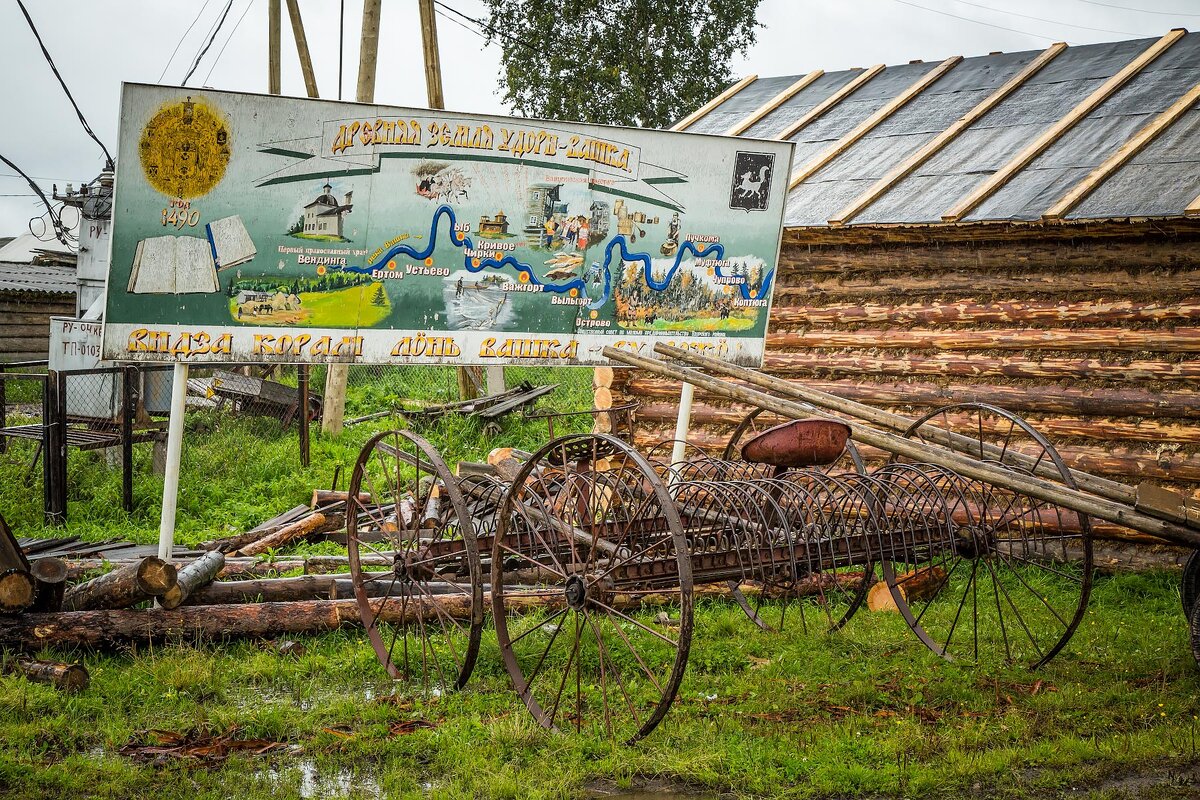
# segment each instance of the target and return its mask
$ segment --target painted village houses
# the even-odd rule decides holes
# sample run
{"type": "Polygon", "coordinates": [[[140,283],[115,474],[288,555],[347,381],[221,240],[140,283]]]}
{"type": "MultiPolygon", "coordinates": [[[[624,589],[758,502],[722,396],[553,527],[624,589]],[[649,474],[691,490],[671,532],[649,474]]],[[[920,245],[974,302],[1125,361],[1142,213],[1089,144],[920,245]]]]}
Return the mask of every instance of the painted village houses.
{"type": "Polygon", "coordinates": [[[332,186],[328,182],[322,187],[323,191],[315,200],[304,207],[304,233],[343,238],[343,216],[352,211],[352,191],[345,194],[345,204],[340,204],[332,193],[332,186]]]}

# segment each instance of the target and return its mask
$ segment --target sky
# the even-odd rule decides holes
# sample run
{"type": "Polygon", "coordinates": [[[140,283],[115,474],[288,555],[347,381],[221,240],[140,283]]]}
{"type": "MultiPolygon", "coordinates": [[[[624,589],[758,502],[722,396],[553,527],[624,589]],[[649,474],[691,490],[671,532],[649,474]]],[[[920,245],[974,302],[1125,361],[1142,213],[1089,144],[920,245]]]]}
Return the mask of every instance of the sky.
{"type": "MultiPolygon", "coordinates": [[[[731,63],[735,75],[798,75],[819,68],[829,71],[865,66],[1044,48],[1055,40],[1078,44],[1158,36],[1175,27],[1200,28],[1200,0],[762,0],[757,45],[731,63]]],[[[178,84],[185,78],[230,0],[25,0],[27,8],[85,117],[111,153],[116,151],[121,81],[178,84]]],[[[42,56],[15,0],[0,1],[0,48],[6,67],[0,87],[0,103],[6,123],[0,131],[0,152],[34,178],[49,196],[51,186],[92,180],[105,164],[101,149],[88,137],[42,56]]],[[[478,27],[453,11],[478,20],[486,18],[482,0],[438,0],[437,19],[446,105],[450,110],[492,114],[508,114],[495,85],[501,55],[498,46],[485,46],[478,27]]],[[[236,91],[266,92],[268,0],[232,0],[228,15],[187,85],[236,91]]],[[[417,0],[383,0],[375,101],[389,105],[424,106],[426,101],[417,0]]],[[[338,98],[339,6],[344,3],[343,98],[354,99],[363,0],[299,0],[321,97],[338,98]]],[[[0,237],[27,232],[30,219],[45,211],[24,181],[0,162],[0,237]]],[[[282,93],[303,96],[304,87],[284,3],[282,93]]]]}

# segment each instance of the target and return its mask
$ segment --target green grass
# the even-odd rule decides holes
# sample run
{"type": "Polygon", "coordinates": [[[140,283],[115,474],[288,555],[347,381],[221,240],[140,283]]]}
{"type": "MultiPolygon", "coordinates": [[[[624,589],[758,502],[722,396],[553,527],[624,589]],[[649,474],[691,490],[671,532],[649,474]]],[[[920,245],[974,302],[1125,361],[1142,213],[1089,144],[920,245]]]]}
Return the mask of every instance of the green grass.
{"type": "MultiPolygon", "coordinates": [[[[1194,797],[1200,710],[1200,675],[1190,655],[1174,576],[1150,575],[1098,578],[1088,616],[1065,652],[1037,673],[1001,665],[974,668],[943,662],[922,648],[896,615],[860,613],[837,635],[803,630],[761,633],[733,605],[705,600],[698,605],[692,651],[678,700],[659,729],[635,747],[619,746],[594,733],[554,734],[539,729],[513,691],[489,625],[477,667],[467,690],[427,703],[405,699],[406,687],[389,682],[359,629],[300,639],[308,652],[293,659],[257,642],[176,642],[104,652],[44,651],[40,657],[83,661],[92,673],[92,687],[72,697],[16,677],[0,677],[0,798],[119,797],[257,798],[309,796],[550,798],[579,796],[594,784],[627,788],[655,779],[672,786],[747,797],[997,797],[1075,797],[1194,797]],[[175,759],[145,764],[117,752],[153,730],[220,734],[236,728],[240,737],[280,740],[289,746],[260,756],[237,754],[211,765],[175,759]],[[404,736],[388,732],[397,722],[426,719],[434,726],[404,736]],[[1151,789],[1116,781],[1129,774],[1151,777],[1151,789]]],[[[206,412],[189,414],[179,512],[179,541],[191,543],[243,529],[307,500],[314,486],[328,486],[337,464],[347,473],[363,441],[389,421],[351,428],[338,440],[314,437],[312,467],[299,468],[294,428],[285,432],[276,420],[206,412]]],[[[148,475],[149,446],[137,446],[137,509],[129,516],[119,509],[119,474],[95,455],[72,453],[69,532],[91,539],[124,537],[147,543],[156,539],[161,481],[148,475]]],[[[481,458],[493,446],[533,447],[545,438],[545,425],[510,417],[497,435],[472,420],[452,419],[419,429],[450,461],[481,458]]],[[[21,486],[19,459],[0,455],[0,508],[19,535],[63,533],[40,525],[39,493],[21,486]]],[[[365,413],[405,386],[355,381],[348,414],[365,413]]],[[[307,549],[335,553],[332,544],[307,549]]]]}

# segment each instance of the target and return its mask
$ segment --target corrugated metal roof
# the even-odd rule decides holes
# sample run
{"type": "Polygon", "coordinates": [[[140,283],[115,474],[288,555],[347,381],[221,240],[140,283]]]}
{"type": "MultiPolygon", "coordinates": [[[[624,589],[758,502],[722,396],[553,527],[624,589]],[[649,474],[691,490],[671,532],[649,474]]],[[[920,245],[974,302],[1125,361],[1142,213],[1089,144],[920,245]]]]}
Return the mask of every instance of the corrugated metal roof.
{"type": "Polygon", "coordinates": [[[0,261],[0,292],[58,293],[67,294],[76,294],[76,270],[72,267],[34,265],[26,263],[6,262],[0,261]]]}
{"type": "MultiPolygon", "coordinates": [[[[792,186],[784,219],[788,227],[822,226],[856,201],[868,201],[845,224],[941,224],[942,218],[1044,134],[1062,127],[1044,149],[961,216],[962,221],[1036,221],[1142,129],[1200,82],[1200,33],[1180,33],[1162,39],[1144,39],[1065,48],[1031,75],[1020,75],[1042,51],[990,55],[964,59],[858,138],[850,142],[837,156],[792,186]],[[876,183],[1008,82],[1023,79],[1002,100],[905,175],[876,188],[876,183]],[[1095,107],[1064,124],[1067,114],[1158,42],[1162,51],[1095,107]]],[[[1179,217],[1200,198],[1200,107],[1198,103],[1169,124],[1143,149],[1110,174],[1063,216],[1070,220],[1135,217],[1179,217]]],[[[789,137],[797,143],[793,175],[906,90],[940,62],[888,66],[789,137]]],[[[778,138],[811,110],[864,73],[857,69],[824,74],[754,123],[742,136],[778,138]]],[[[801,76],[756,79],[685,129],[692,132],[723,133],[752,115],[801,76]]]]}

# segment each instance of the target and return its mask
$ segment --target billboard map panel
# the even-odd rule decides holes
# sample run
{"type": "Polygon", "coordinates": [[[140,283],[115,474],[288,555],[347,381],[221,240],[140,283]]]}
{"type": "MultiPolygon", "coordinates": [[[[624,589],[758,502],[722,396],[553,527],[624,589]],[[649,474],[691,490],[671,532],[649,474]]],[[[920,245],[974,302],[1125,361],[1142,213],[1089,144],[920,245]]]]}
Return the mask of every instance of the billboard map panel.
{"type": "Polygon", "coordinates": [[[773,142],[126,83],[122,95],[121,128],[103,342],[104,358],[116,360],[506,364],[602,364],[605,344],[641,349],[662,338],[744,364],[760,364],[780,242],[782,217],[793,144],[773,142]]]}

